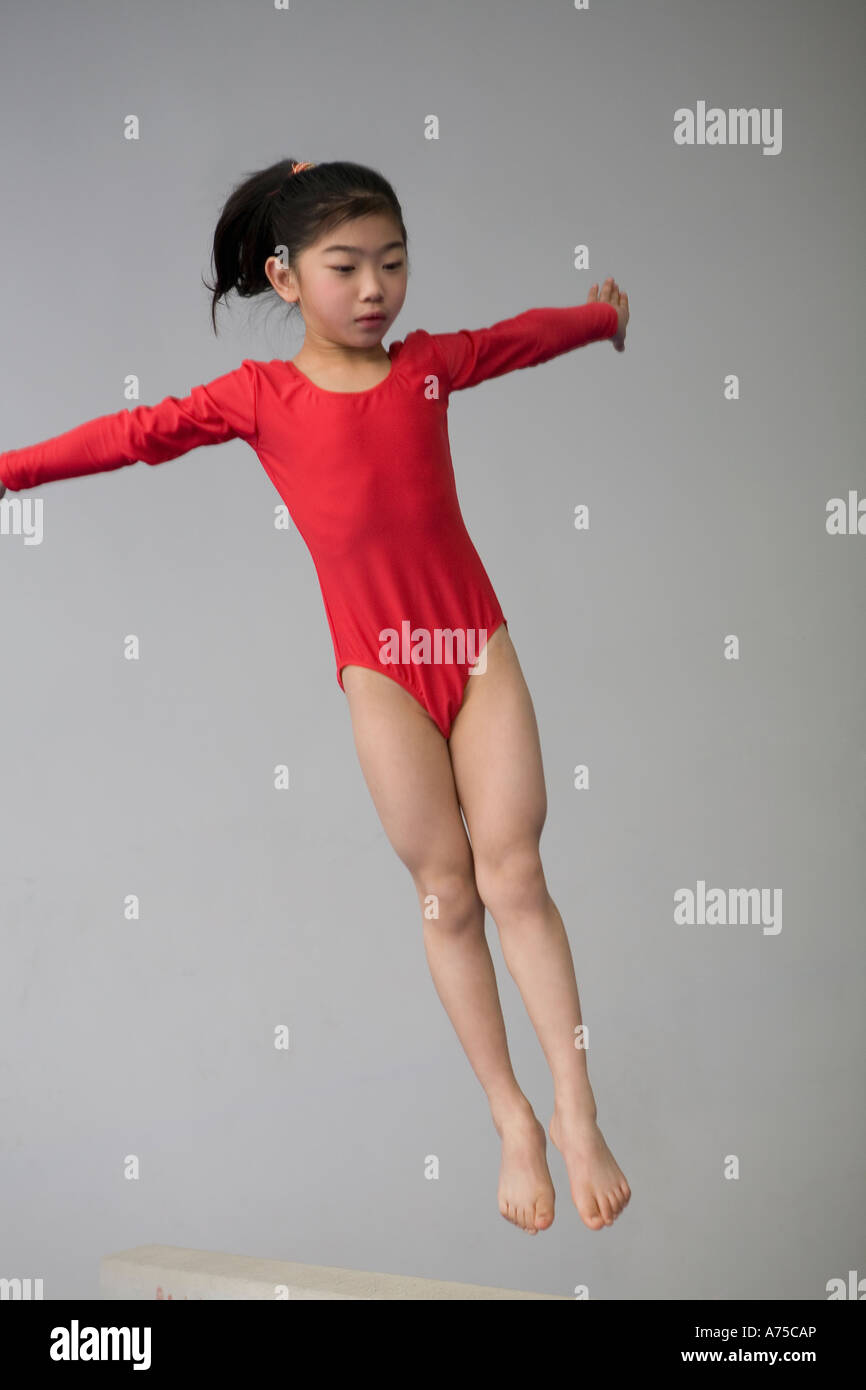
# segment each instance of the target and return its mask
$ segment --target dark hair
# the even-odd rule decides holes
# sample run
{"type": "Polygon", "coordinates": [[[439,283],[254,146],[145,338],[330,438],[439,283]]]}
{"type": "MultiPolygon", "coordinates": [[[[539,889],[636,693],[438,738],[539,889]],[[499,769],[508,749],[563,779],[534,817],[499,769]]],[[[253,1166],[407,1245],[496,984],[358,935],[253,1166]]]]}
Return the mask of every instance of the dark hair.
{"type": "Polygon", "coordinates": [[[399,202],[390,183],[376,170],[351,162],[338,161],[322,163],[292,174],[293,159],[285,159],[253,173],[233,189],[220,214],[214,234],[212,257],[216,283],[203,282],[212,295],[211,316],[216,335],[216,306],[233,288],[240,297],[252,297],[273,289],[265,273],[265,262],[282,246],[288,247],[288,264],[295,269],[298,254],[318,240],[321,235],[348,220],[379,213],[391,214],[399,227],[408,254],[408,239],[399,202]]]}

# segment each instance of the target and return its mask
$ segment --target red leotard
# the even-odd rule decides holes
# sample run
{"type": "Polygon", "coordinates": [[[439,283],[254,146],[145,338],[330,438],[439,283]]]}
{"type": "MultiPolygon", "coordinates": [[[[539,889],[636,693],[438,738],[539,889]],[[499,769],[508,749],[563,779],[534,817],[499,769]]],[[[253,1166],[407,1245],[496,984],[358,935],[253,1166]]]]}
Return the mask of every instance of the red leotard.
{"type": "Polygon", "coordinates": [[[493,587],[466,529],[458,502],[447,428],[448,395],[515,369],[530,367],[592,341],[613,337],[619,325],[616,308],[601,301],[572,307],[532,309],[484,329],[437,335],[419,329],[389,346],[390,374],[376,386],[358,392],[337,392],[318,387],[291,362],[243,360],[241,366],[190,393],[96,418],[44,443],[0,454],[0,479],[13,491],[55,480],[110,470],[139,461],[157,465],[199,446],[241,437],[255,450],[310,551],[318,577],[334,648],[338,683],[345,664],[357,664],[387,673],[422,704],[446,739],[461,704],[470,670],[490,636],[505,620],[493,587]]]}

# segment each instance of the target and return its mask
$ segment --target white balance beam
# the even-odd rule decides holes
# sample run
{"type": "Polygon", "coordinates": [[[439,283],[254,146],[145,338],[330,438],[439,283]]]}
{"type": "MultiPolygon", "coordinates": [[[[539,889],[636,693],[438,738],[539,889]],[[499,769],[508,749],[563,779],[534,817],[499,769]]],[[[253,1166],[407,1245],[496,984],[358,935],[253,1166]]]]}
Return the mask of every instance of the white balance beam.
{"type": "Polygon", "coordinates": [[[264,1259],[161,1245],[146,1245],[103,1257],[100,1263],[100,1295],[107,1300],[189,1299],[194,1300],[443,1300],[558,1299],[562,1296],[412,1277],[264,1259]]]}

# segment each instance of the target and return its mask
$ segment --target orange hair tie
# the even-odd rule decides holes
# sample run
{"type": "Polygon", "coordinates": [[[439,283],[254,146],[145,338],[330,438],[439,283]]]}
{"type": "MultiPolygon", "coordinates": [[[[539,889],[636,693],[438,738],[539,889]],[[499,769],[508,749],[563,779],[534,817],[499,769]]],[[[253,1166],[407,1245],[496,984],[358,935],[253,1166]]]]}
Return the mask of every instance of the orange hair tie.
{"type": "MultiPolygon", "coordinates": [[[[299,162],[293,161],[290,175],[286,178],[309,168],[316,167],[314,163],[310,161],[299,162]]],[[[275,196],[283,185],[276,189],[265,195],[269,197],[275,196]]]]}

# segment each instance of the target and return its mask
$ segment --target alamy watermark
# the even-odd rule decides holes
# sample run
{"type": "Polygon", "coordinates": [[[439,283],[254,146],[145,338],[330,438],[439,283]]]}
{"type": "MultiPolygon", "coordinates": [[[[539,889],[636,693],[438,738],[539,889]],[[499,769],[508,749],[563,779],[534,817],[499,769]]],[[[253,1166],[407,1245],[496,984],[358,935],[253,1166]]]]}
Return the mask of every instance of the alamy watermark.
{"type": "Polygon", "coordinates": [[[678,108],[674,113],[674,142],[679,145],[761,145],[763,155],[776,155],[782,151],[782,108],[733,108],[726,111],[722,108],[708,107],[706,101],[698,100],[695,111],[688,108],[678,108]]]}
{"type": "Polygon", "coordinates": [[[480,674],[487,670],[487,628],[435,628],[413,627],[409,619],[403,619],[399,631],[395,628],[384,628],[379,631],[379,659],[382,664],[414,665],[467,664],[474,667],[470,674],[480,674]]]}

